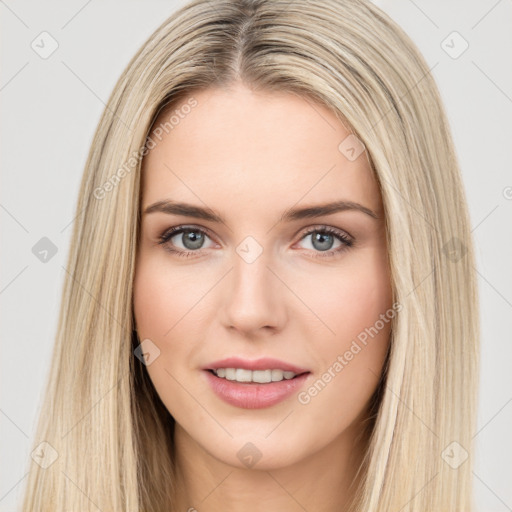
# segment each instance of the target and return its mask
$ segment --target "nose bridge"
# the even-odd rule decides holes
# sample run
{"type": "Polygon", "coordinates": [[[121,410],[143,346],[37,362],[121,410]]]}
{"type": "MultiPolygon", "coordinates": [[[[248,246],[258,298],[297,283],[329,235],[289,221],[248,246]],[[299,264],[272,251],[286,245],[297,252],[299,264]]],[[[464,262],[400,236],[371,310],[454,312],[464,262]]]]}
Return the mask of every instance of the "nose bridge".
{"type": "Polygon", "coordinates": [[[283,305],[277,279],[269,269],[272,265],[270,250],[264,250],[263,246],[253,237],[246,237],[236,248],[236,252],[233,256],[233,266],[228,284],[227,296],[225,303],[227,318],[227,322],[241,330],[253,330],[262,327],[278,327],[283,305]]]}

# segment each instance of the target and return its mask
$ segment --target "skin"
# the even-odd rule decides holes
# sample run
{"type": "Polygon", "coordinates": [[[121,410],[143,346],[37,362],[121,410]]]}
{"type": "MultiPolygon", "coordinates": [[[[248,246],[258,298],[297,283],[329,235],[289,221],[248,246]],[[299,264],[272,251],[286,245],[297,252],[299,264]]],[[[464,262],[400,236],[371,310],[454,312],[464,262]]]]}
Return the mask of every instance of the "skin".
{"type": "MultiPolygon", "coordinates": [[[[271,407],[254,410],[238,408],[219,399],[209,387],[202,368],[213,361],[234,355],[254,360],[265,356],[287,361],[311,372],[301,391],[307,390],[351,345],[358,335],[392,307],[392,299],[382,199],[365,151],[352,162],[337,147],[350,133],[328,108],[287,92],[256,92],[238,82],[228,89],[207,89],[193,95],[198,104],[173,127],[143,159],[142,211],[159,200],[175,200],[209,208],[223,216],[226,224],[160,212],[143,214],[134,285],[134,317],[140,340],[149,339],[161,352],[146,368],[161,399],[175,420],[176,459],[182,486],[175,510],[222,511],[314,510],[327,512],[344,510],[353,492],[352,483],[366,445],[361,433],[369,399],[375,391],[389,345],[389,321],[308,404],[300,403],[296,394],[271,407]],[[279,223],[279,218],[286,209],[330,202],[338,200],[355,201],[377,213],[377,219],[355,209],[318,217],[279,223]],[[174,225],[201,228],[207,231],[202,247],[186,245],[183,234],[176,234],[166,245],[178,251],[197,251],[187,258],[170,253],[158,238],[174,225]],[[326,257],[321,248],[331,243],[331,251],[345,246],[336,236],[314,246],[314,234],[305,235],[309,228],[332,227],[350,236],[353,246],[326,257]],[[253,236],[264,252],[249,264],[235,250],[247,236],[253,236]],[[261,452],[261,459],[249,468],[236,455],[250,441],[261,452]]],[[[169,117],[160,116],[155,126],[169,117]]]]}

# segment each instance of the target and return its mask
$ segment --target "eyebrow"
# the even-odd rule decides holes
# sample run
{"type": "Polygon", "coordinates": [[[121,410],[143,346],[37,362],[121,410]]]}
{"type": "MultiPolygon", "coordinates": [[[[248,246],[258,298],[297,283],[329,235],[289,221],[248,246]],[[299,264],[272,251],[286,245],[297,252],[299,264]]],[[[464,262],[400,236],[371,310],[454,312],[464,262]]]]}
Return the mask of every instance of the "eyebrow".
{"type": "MultiPolygon", "coordinates": [[[[279,222],[288,222],[302,219],[313,218],[345,211],[359,211],[375,219],[379,219],[379,216],[372,210],[356,202],[340,200],[334,202],[289,209],[284,211],[281,216],[279,222]]],[[[168,200],[161,200],[147,207],[144,212],[144,215],[156,212],[178,215],[202,219],[208,221],[226,224],[222,216],[210,209],[185,203],[168,200]]]]}

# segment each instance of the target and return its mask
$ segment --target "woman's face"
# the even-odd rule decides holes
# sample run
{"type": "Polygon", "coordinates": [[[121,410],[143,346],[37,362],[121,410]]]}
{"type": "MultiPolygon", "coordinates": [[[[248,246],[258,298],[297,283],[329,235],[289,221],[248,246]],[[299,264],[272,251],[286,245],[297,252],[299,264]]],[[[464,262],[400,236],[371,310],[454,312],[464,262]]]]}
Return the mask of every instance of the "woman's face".
{"type": "Polygon", "coordinates": [[[381,196],[363,147],[327,108],[289,93],[256,93],[238,84],[230,90],[210,89],[193,95],[157,120],[143,165],[142,229],[137,258],[134,294],[135,322],[146,358],[146,368],[158,394],[176,421],[176,436],[209,457],[236,467],[274,468],[287,466],[355,439],[381,373],[389,341],[392,300],[381,196]]]}

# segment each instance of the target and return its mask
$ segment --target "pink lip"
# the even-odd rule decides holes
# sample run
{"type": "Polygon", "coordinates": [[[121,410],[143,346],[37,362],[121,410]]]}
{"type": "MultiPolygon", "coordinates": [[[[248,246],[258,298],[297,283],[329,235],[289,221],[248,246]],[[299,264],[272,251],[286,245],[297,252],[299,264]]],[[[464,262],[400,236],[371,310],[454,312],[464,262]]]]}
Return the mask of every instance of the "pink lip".
{"type": "Polygon", "coordinates": [[[310,371],[273,358],[263,358],[256,360],[246,360],[235,357],[231,357],[213,362],[202,368],[205,370],[209,370],[221,368],[236,368],[252,370],[280,369],[284,371],[291,371],[296,374],[300,374],[310,371]]]}
{"type": "Polygon", "coordinates": [[[259,409],[272,406],[284,400],[296,392],[304,384],[305,380],[309,377],[310,373],[304,373],[292,379],[263,384],[253,383],[241,383],[218,377],[209,370],[202,371],[214,393],[220,398],[227,403],[240,408],[249,409],[259,409]]]}
{"type": "Polygon", "coordinates": [[[226,402],[237,407],[248,409],[257,409],[269,407],[282,401],[289,397],[301,387],[310,374],[309,370],[272,358],[263,358],[256,360],[247,360],[236,357],[231,357],[213,362],[203,368],[207,381],[216,395],[226,402]],[[284,371],[290,371],[298,375],[292,379],[285,379],[281,381],[262,384],[256,383],[241,383],[217,377],[211,370],[220,368],[237,368],[253,370],[280,369],[284,371]]]}

